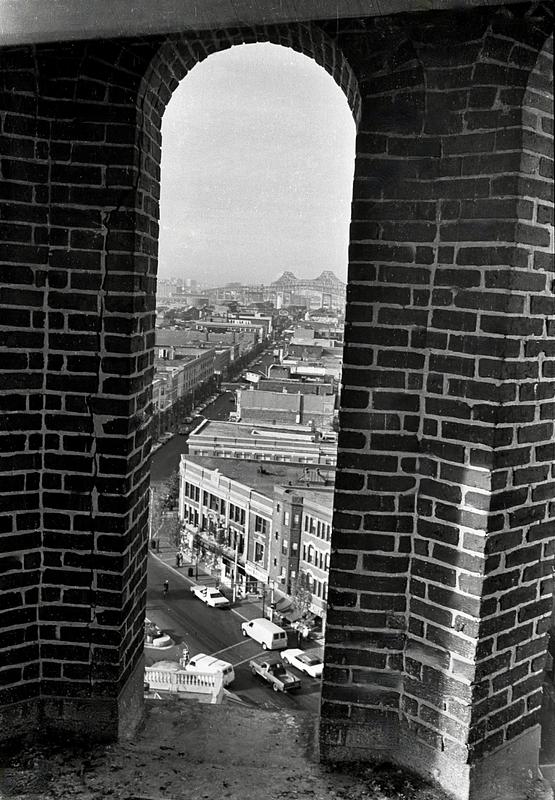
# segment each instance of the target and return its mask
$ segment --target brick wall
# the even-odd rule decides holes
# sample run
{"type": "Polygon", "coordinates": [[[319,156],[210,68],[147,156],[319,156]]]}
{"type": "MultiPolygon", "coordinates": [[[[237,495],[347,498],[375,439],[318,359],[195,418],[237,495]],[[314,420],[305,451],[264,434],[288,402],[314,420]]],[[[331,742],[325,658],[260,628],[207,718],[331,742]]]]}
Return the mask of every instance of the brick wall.
{"type": "Polygon", "coordinates": [[[149,463],[161,132],[161,116],[174,88],[191,67],[210,53],[244,41],[271,40],[309,54],[326,67],[344,89],[355,114],[358,108],[357,84],[341,53],[319,29],[301,25],[290,28],[213,32],[203,37],[88,42],[3,49],[0,71],[0,141],[1,317],[2,423],[0,434],[2,568],[0,648],[0,703],[9,708],[3,729],[9,737],[17,720],[23,730],[42,708],[45,728],[85,730],[94,735],[112,737],[139,713],[142,693],[142,647],[146,576],[149,463]]]}
{"type": "Polygon", "coordinates": [[[244,41],[271,41],[303,51],[325,67],[343,89],[358,123],[340,441],[321,728],[322,755],[335,760],[384,755],[415,767],[469,798],[475,765],[516,737],[534,733],[550,599],[553,407],[552,301],[551,94],[548,8],[534,6],[249,30],[213,31],[206,35],[12,48],[2,52],[0,107],[2,270],[0,337],[5,394],[0,463],[4,471],[0,527],[4,564],[0,680],[6,732],[27,724],[24,707],[42,710],[49,727],[112,737],[140,712],[142,629],[145,595],[146,536],[159,182],[161,116],[174,88],[192,66],[210,53],[244,41]]]}
{"type": "MultiPolygon", "coordinates": [[[[474,786],[472,770],[462,769],[535,726],[541,701],[540,684],[551,595],[553,470],[552,269],[552,57],[548,37],[550,14],[525,8],[420,19],[419,25],[381,20],[368,27],[375,46],[370,67],[361,83],[362,113],[357,142],[334,535],[321,733],[326,754],[338,758],[385,751],[433,776],[462,798],[474,786]]],[[[356,71],[356,33],[345,29],[338,39],[356,71]]]]}

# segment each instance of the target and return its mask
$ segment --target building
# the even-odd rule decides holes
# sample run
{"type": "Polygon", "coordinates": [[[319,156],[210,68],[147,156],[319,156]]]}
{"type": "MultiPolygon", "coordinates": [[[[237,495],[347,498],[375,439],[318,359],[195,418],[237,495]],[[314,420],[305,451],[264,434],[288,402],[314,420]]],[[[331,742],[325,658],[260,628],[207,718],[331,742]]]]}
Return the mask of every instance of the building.
{"type": "Polygon", "coordinates": [[[221,563],[221,580],[245,592],[259,581],[266,583],[268,579],[268,538],[272,516],[272,501],[274,478],[251,462],[238,462],[223,458],[200,458],[193,455],[181,456],[180,476],[179,513],[188,534],[188,546],[193,549],[196,533],[204,539],[204,546],[219,554],[218,558],[221,563]]]}
{"type": "Polygon", "coordinates": [[[242,593],[257,592],[268,589],[275,599],[291,596],[300,578],[304,577],[311,596],[307,611],[321,622],[325,620],[331,535],[334,473],[289,465],[269,466],[226,458],[200,457],[188,454],[181,457],[180,467],[179,515],[184,525],[186,546],[193,553],[203,550],[213,555],[213,564],[221,581],[242,593]]]}
{"type": "Polygon", "coordinates": [[[302,425],[311,427],[315,429],[331,429],[332,425],[336,401],[335,395],[329,395],[298,391],[294,393],[285,391],[281,392],[265,390],[263,380],[254,388],[236,391],[237,403],[237,414],[242,422],[257,425],[262,424],[279,426],[283,425],[288,426],[302,425]]]}
{"type": "Polygon", "coordinates": [[[311,427],[299,426],[290,427],[282,424],[278,430],[272,425],[260,423],[255,426],[251,423],[207,421],[199,427],[188,437],[189,454],[203,456],[223,457],[244,460],[267,461],[331,467],[336,465],[337,443],[334,435],[322,436],[311,427]]]}

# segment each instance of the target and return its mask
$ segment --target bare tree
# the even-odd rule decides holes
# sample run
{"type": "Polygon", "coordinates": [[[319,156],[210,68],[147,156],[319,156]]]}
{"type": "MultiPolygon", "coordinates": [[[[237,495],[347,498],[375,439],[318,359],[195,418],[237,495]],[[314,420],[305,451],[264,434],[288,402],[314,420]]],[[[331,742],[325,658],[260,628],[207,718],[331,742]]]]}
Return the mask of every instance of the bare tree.
{"type": "Polygon", "coordinates": [[[301,617],[305,617],[308,615],[312,601],[312,593],[310,590],[310,584],[307,573],[299,572],[298,577],[292,581],[292,598],[293,606],[299,613],[301,617]]]}

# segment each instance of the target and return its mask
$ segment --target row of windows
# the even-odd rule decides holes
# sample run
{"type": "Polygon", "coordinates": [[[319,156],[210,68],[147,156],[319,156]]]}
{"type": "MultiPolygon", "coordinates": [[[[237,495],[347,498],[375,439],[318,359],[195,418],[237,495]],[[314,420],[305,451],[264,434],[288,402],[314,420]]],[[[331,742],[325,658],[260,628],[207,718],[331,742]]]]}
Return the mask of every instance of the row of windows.
{"type": "Polygon", "coordinates": [[[331,525],[311,516],[312,515],[306,514],[304,516],[304,531],[312,534],[326,541],[331,541],[331,525]]]}
{"type": "Polygon", "coordinates": [[[243,526],[245,525],[246,514],[244,509],[230,502],[229,507],[229,519],[243,526]]]}
{"type": "MultiPolygon", "coordinates": [[[[204,491],[202,493],[202,506],[216,512],[222,516],[226,515],[226,501],[211,493],[204,491]]],[[[244,526],[245,525],[246,515],[245,509],[229,502],[229,519],[244,526]]],[[[200,498],[200,491],[199,487],[186,481],[184,487],[184,493],[186,497],[198,502],[200,498]]],[[[260,528],[261,531],[266,534],[267,529],[260,528]]],[[[255,519],[262,519],[257,517],[255,519]]]]}
{"type": "Polygon", "coordinates": [[[303,559],[306,563],[313,564],[318,568],[324,570],[329,570],[329,552],[323,553],[319,550],[315,549],[311,544],[307,545],[303,545],[303,559]]]}
{"type": "Polygon", "coordinates": [[[312,593],[323,600],[327,600],[327,584],[325,581],[321,581],[314,579],[312,583],[312,593]]]}
{"type": "Polygon", "coordinates": [[[223,516],[225,516],[226,506],[226,501],[206,491],[203,491],[202,500],[202,505],[214,511],[223,516]]]}
{"type": "Polygon", "coordinates": [[[184,487],[184,492],[185,496],[189,498],[198,502],[199,500],[200,492],[199,487],[192,484],[188,482],[185,482],[184,487]]]}
{"type": "Polygon", "coordinates": [[[287,454],[272,454],[265,451],[263,452],[257,450],[247,451],[232,451],[223,446],[218,447],[216,444],[213,451],[209,449],[205,452],[202,448],[197,450],[198,446],[197,444],[194,449],[189,452],[198,455],[213,455],[224,456],[228,453],[232,458],[252,460],[272,460],[277,462],[296,463],[319,464],[334,465],[334,458],[317,459],[299,456],[295,457],[295,453],[287,454]],[[268,457],[272,455],[271,459],[268,457]]]}

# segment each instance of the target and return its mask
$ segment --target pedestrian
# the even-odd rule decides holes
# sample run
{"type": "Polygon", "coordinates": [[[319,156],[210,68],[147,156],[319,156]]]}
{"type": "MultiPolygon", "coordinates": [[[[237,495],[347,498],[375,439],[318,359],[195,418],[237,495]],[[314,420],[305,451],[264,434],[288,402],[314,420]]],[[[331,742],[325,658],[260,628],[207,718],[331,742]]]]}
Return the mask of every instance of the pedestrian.
{"type": "Polygon", "coordinates": [[[167,595],[169,591],[169,581],[167,580],[165,580],[163,586],[163,593],[164,597],[167,596],[167,595]]]}

